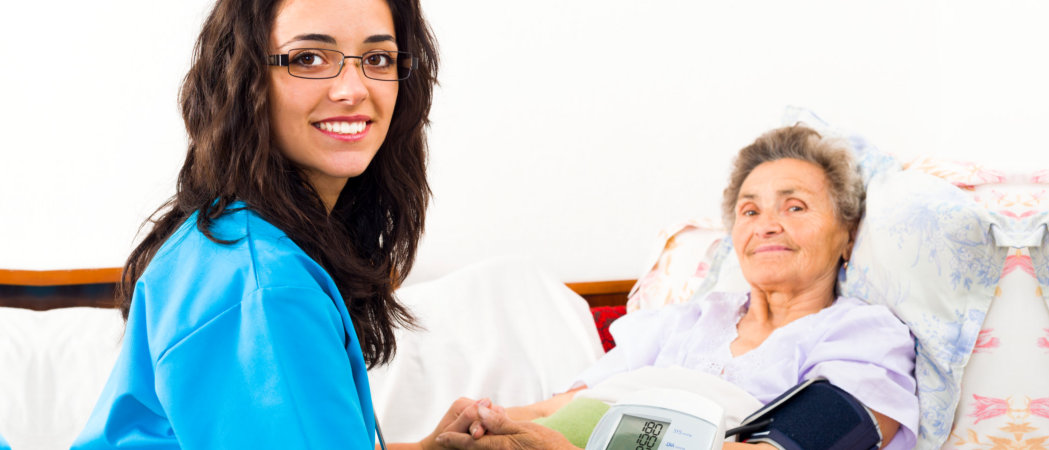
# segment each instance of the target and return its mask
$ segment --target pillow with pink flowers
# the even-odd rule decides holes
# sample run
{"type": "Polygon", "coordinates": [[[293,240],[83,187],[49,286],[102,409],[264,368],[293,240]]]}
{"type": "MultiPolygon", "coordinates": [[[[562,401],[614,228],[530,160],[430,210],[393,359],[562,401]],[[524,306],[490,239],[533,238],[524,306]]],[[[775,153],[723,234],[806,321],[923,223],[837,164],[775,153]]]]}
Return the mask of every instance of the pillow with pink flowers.
{"type": "Polygon", "coordinates": [[[1028,449],[1045,448],[1049,441],[1049,384],[1045,381],[1049,370],[1049,312],[1040,301],[1041,291],[1045,290],[1035,278],[1035,269],[1029,252],[1025,249],[1016,249],[1009,254],[997,289],[964,374],[960,399],[949,438],[943,448],[974,450],[991,448],[1014,449],[1028,449]]]}
{"type": "Polygon", "coordinates": [[[972,162],[944,160],[926,157],[919,157],[903,165],[905,170],[921,172],[946,180],[963,189],[971,189],[977,186],[989,184],[997,184],[1006,181],[1007,176],[1003,171],[989,168],[983,164],[972,162]]]}
{"type": "Polygon", "coordinates": [[[1049,169],[1026,174],[1012,174],[1006,183],[973,186],[968,192],[973,200],[988,210],[1012,219],[1015,230],[1027,232],[1027,247],[1011,250],[1007,258],[993,299],[964,375],[960,401],[954,417],[953,429],[944,448],[969,449],[1006,448],[1044,448],[1049,441],[1049,383],[1045,383],[1045,374],[1049,373],[1049,310],[1041,300],[1049,300],[1048,257],[1049,243],[1044,239],[1046,218],[1049,209],[1049,169]]]}
{"type": "Polygon", "coordinates": [[[669,226],[659,233],[658,244],[648,271],[640,277],[628,296],[627,311],[632,312],[641,309],[656,309],[669,304],[683,303],[697,294],[709,291],[718,285],[718,290],[747,290],[748,286],[743,278],[723,227],[712,219],[693,219],[669,226]]]}

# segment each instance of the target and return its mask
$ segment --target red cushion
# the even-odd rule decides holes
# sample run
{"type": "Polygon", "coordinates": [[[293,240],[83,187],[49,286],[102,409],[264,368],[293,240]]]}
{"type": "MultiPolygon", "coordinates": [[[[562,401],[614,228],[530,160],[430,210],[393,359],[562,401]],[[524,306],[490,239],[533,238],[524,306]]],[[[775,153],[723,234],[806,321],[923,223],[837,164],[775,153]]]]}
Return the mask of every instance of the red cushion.
{"type": "Polygon", "coordinates": [[[614,306],[593,307],[591,310],[603,347],[606,352],[615,347],[615,343],[608,329],[613,321],[626,314],[626,305],[614,306]]]}

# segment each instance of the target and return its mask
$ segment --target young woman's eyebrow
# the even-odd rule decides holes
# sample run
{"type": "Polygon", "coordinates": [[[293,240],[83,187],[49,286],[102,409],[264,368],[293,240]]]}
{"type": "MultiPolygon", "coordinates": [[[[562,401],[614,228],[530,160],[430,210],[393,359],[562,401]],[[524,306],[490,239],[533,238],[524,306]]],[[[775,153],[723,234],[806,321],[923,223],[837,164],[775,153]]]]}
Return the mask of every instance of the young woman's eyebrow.
{"type": "Polygon", "coordinates": [[[336,39],[331,35],[316,33],[309,33],[305,34],[300,34],[285,42],[281,47],[287,46],[289,44],[293,42],[300,41],[315,41],[333,45],[337,43],[336,39]]]}
{"type": "MultiPolygon", "coordinates": [[[[333,45],[337,43],[337,40],[331,35],[316,33],[308,33],[304,34],[298,35],[287,41],[281,46],[283,47],[293,42],[300,41],[315,41],[333,45]]],[[[363,43],[367,44],[380,42],[395,41],[393,35],[381,34],[379,35],[373,35],[366,38],[363,43]]]]}
{"type": "Polygon", "coordinates": [[[382,34],[384,35],[374,35],[370,36],[362,42],[366,44],[375,43],[389,41],[396,41],[392,35],[388,35],[382,34]]]}

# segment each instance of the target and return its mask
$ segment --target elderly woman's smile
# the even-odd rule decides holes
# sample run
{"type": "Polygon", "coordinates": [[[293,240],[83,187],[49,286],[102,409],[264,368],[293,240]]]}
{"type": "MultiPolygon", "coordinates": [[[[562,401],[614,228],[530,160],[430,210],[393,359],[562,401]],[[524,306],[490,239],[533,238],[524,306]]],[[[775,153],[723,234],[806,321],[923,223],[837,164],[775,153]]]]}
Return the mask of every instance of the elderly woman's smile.
{"type": "Polygon", "coordinates": [[[848,227],[838,218],[824,171],[816,164],[795,159],[780,159],[760,164],[754,168],[743,182],[737,199],[736,214],[732,235],[743,272],[750,283],[763,290],[794,292],[811,286],[833,286],[831,282],[816,282],[835,278],[839,261],[846,256],[851,243],[848,227]]]}
{"type": "Polygon", "coordinates": [[[751,252],[753,254],[775,252],[784,252],[793,251],[793,249],[785,245],[780,245],[770,244],[768,245],[762,245],[757,248],[751,252]]]}

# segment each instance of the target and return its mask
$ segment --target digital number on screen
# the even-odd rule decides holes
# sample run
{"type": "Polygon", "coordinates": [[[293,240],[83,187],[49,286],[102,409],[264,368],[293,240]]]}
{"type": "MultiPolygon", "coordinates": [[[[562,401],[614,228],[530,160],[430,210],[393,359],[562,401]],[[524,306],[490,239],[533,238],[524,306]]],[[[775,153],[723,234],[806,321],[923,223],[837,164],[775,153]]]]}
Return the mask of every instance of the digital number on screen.
{"type": "Polygon", "coordinates": [[[655,420],[627,415],[623,415],[621,420],[609,442],[607,449],[612,450],[650,450],[658,447],[669,423],[655,420]]]}

